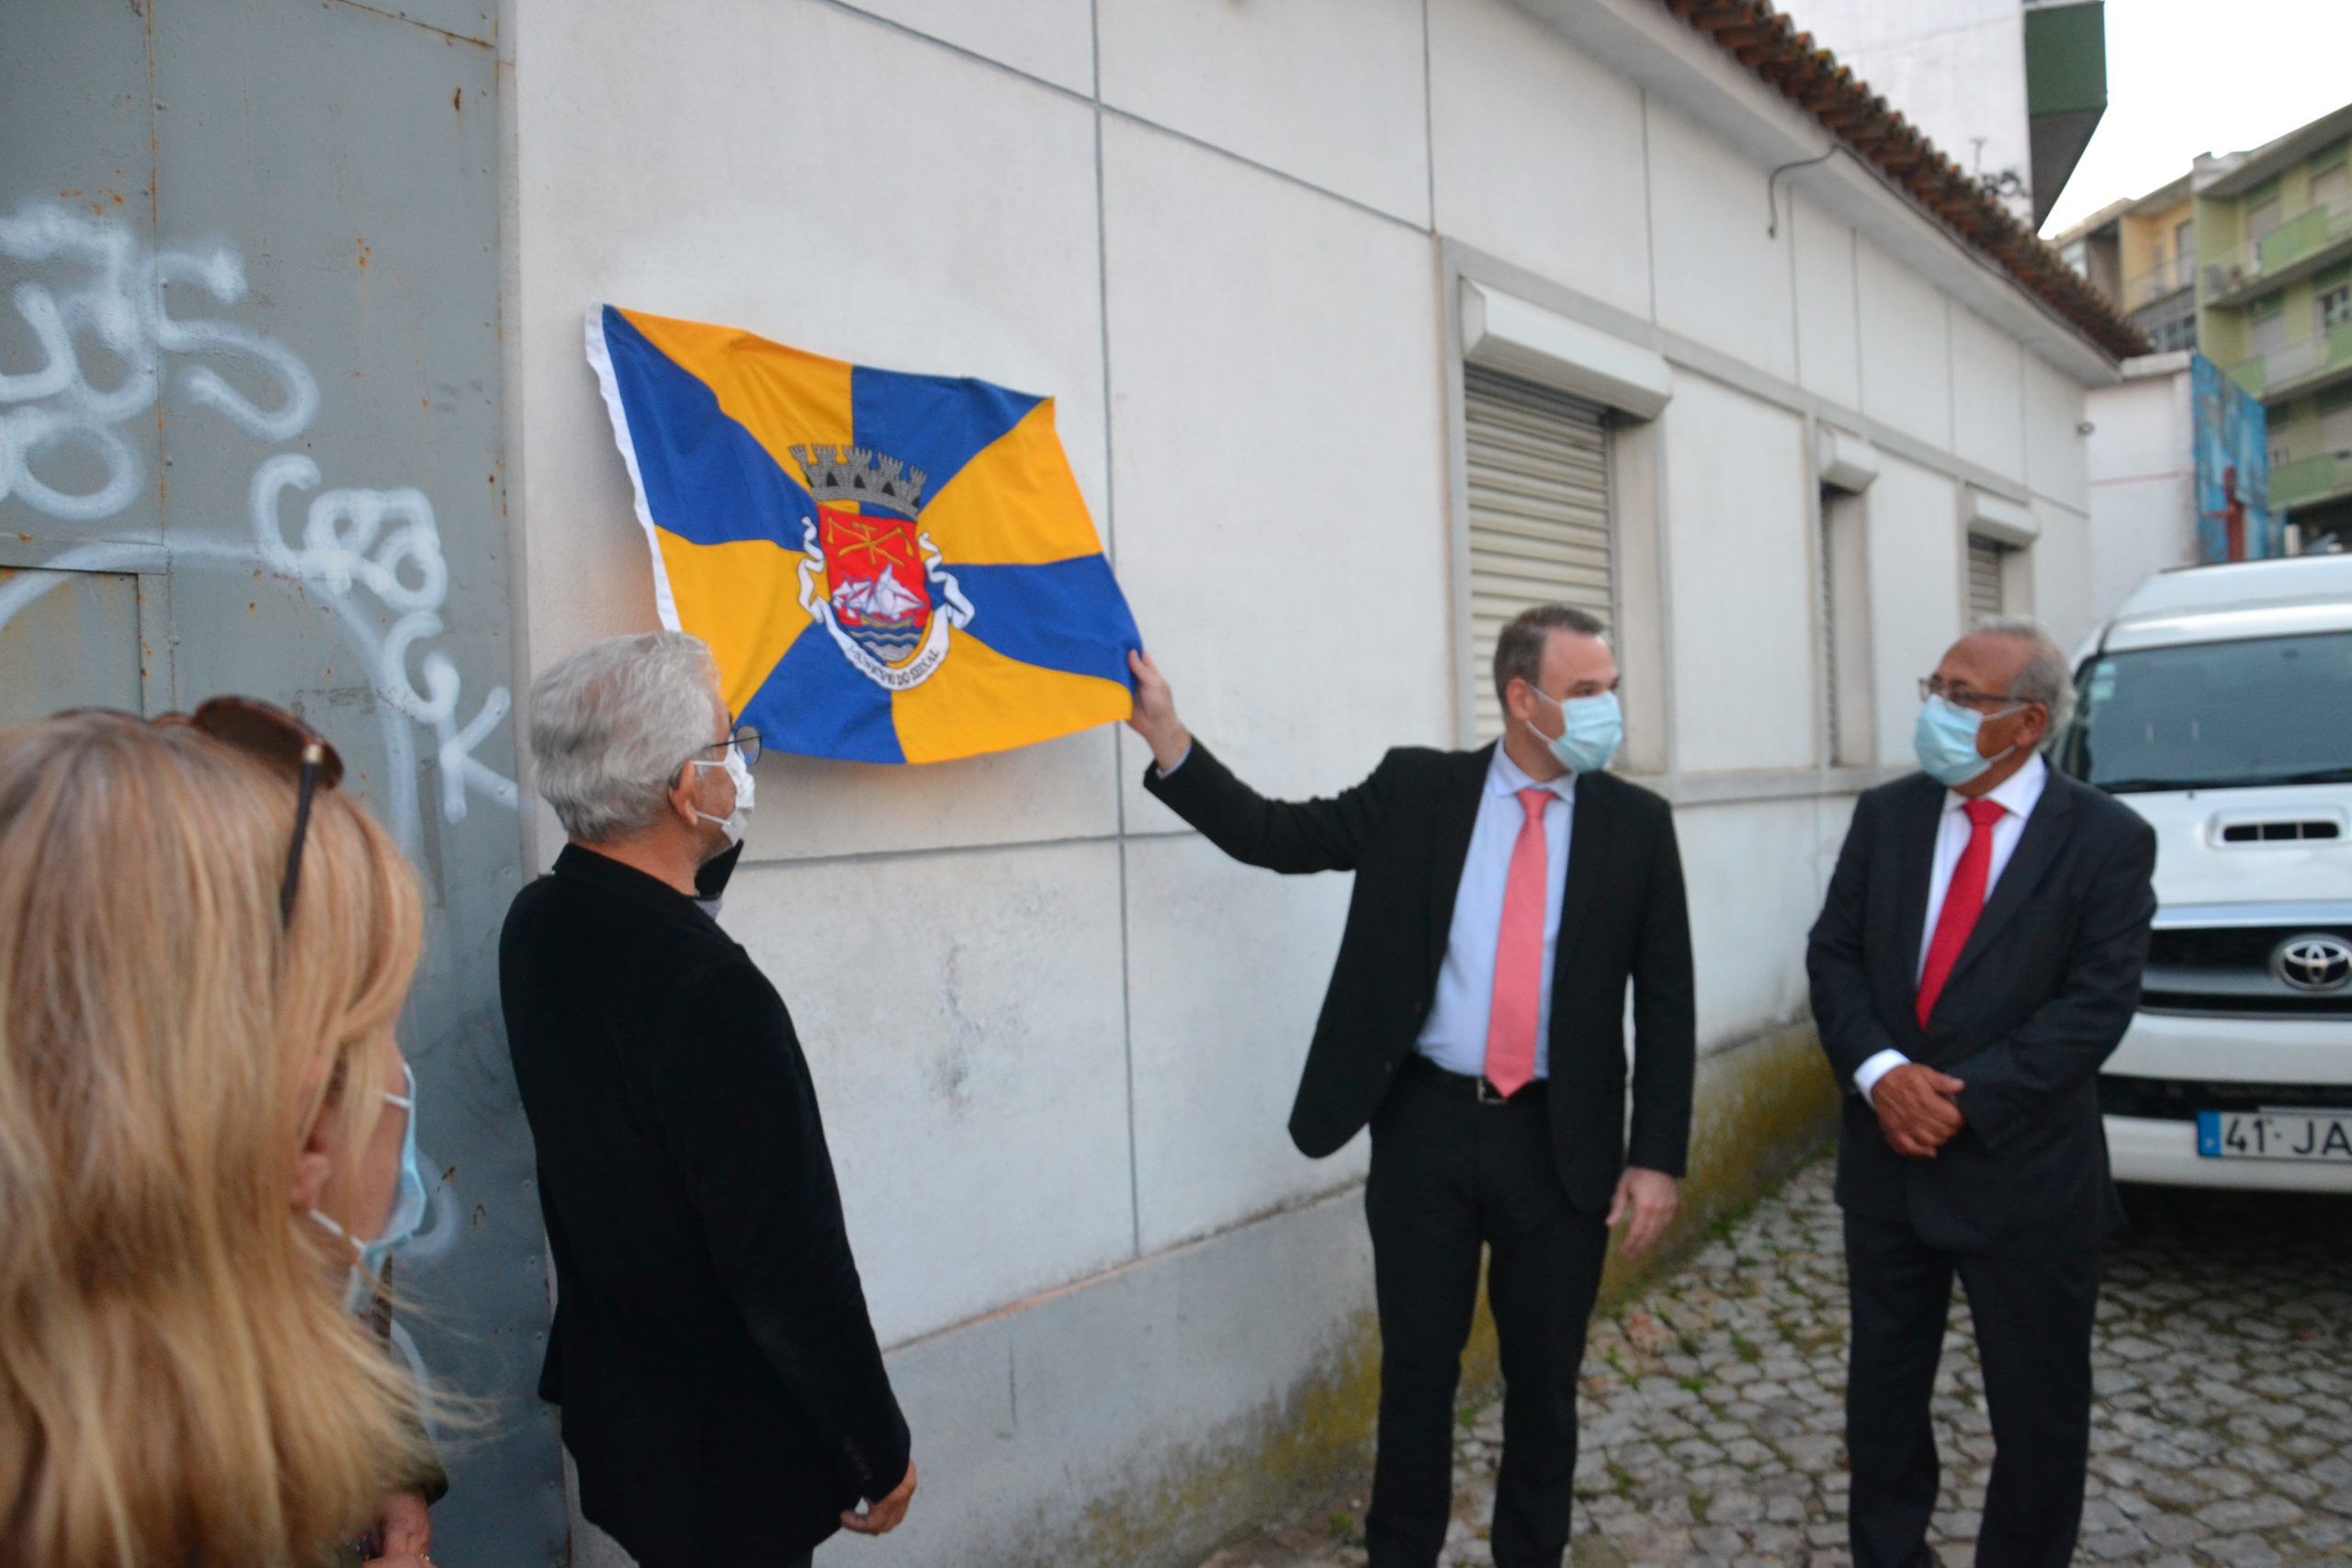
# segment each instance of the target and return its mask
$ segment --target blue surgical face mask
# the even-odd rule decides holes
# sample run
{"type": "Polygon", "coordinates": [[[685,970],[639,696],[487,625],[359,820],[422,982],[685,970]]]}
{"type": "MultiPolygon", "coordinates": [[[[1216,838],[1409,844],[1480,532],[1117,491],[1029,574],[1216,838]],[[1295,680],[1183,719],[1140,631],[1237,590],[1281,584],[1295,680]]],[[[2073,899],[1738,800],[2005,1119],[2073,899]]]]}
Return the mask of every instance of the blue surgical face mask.
{"type": "Polygon", "coordinates": [[[1614,692],[1589,697],[1563,700],[1551,697],[1531,683],[1530,689],[1562,710],[1564,732],[1556,739],[1538,735],[1557,761],[1573,773],[1597,773],[1606,768],[1623,739],[1623,728],[1622,709],[1614,692]]]}
{"type": "MultiPolygon", "coordinates": [[[[1976,779],[2016,749],[2012,747],[1989,759],[1978,751],[1978,734],[1986,716],[1958,706],[1939,694],[1928,696],[1915,724],[1914,746],[1922,770],[1950,788],[1957,788],[1976,779]]],[[[2018,710],[2013,706],[1994,716],[2003,716],[2018,710]]]]}
{"type": "Polygon", "coordinates": [[[402,1110],[407,1117],[400,1176],[395,1197],[383,1231],[373,1240],[362,1241],[351,1236],[337,1222],[313,1207],[310,1218],[352,1245],[356,1255],[345,1281],[344,1303],[346,1311],[356,1314],[367,1308],[380,1287],[384,1266],[389,1258],[410,1242],[425,1217],[428,1197],[418,1163],[413,1069],[403,1065],[407,1093],[403,1096],[383,1093],[385,1102],[402,1110]]]}

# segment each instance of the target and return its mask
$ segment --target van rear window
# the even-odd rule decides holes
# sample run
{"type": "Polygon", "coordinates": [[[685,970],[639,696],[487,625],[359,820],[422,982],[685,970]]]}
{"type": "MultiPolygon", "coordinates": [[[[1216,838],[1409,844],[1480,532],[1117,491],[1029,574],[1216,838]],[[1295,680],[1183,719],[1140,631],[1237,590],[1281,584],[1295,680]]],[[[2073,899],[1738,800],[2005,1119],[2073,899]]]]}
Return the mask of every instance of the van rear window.
{"type": "Polygon", "coordinates": [[[2057,751],[2058,765],[2073,775],[2116,793],[2352,782],[2352,633],[2330,633],[2149,649],[2103,655],[2087,663],[2078,676],[2076,711],[2057,751]]]}

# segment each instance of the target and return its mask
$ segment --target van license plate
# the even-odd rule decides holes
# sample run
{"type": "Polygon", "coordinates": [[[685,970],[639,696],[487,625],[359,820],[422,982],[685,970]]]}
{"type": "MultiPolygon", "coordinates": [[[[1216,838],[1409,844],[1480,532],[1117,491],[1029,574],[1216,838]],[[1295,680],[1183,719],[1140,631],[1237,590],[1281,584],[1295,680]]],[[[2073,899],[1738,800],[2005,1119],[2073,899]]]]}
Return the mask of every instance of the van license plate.
{"type": "Polygon", "coordinates": [[[2352,1111],[2299,1111],[2227,1112],[2208,1111],[2198,1113],[2198,1151],[2202,1157],[2313,1161],[2352,1164],[2352,1111]]]}

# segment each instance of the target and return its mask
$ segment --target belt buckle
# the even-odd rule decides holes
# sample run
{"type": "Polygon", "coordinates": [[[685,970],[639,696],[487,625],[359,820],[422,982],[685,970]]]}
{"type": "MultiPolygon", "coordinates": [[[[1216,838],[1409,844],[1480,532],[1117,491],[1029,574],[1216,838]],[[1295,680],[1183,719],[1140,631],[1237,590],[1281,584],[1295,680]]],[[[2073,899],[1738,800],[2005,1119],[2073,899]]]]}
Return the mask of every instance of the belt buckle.
{"type": "Polygon", "coordinates": [[[1508,1103],[1508,1100],[1488,1078],[1482,1075],[1476,1079],[1476,1102],[1481,1104],[1502,1105],[1508,1103]]]}

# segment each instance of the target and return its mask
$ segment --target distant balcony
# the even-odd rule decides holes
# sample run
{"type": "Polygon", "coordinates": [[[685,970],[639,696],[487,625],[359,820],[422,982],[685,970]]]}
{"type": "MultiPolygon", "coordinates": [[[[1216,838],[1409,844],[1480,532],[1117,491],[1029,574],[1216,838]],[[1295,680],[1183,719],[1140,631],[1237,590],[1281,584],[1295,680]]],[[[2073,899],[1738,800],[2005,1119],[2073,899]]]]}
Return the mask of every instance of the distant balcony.
{"type": "Polygon", "coordinates": [[[2196,256],[2192,253],[2164,258],[2150,269],[2127,281],[2123,287],[2122,307],[2128,312],[2138,310],[2191,287],[2196,278],[2196,256]]]}
{"type": "Polygon", "coordinates": [[[2229,374],[2251,393],[2266,400],[2309,389],[2352,374],[2352,323],[2344,323],[2229,367],[2229,374]]]}
{"type": "Polygon", "coordinates": [[[2352,453],[2329,453],[2293,461],[2270,470],[2268,494],[2271,506],[2293,508],[2352,492],[2352,453]]]}
{"type": "Polygon", "coordinates": [[[2342,251],[2352,251],[2352,209],[2312,207],[2266,235],[2205,261],[2203,291],[2206,303],[2221,303],[2281,282],[2342,251]]]}

